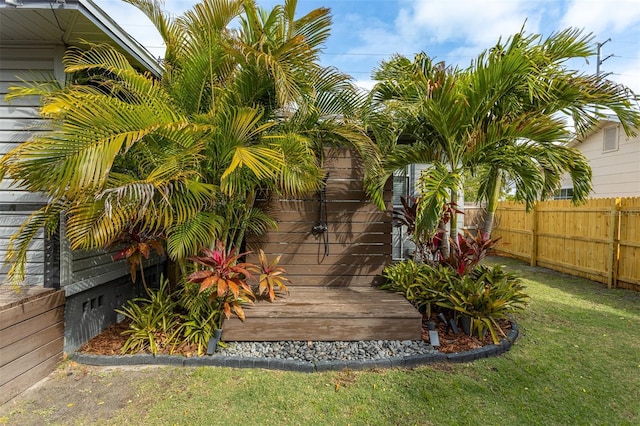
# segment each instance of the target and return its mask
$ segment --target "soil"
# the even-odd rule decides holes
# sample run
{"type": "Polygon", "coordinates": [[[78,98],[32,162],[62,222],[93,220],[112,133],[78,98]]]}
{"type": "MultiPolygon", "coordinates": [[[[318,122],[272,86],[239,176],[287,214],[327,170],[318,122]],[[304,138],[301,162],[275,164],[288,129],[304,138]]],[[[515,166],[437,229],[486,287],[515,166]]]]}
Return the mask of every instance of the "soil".
{"type": "MultiPolygon", "coordinates": [[[[84,344],[79,350],[79,352],[98,355],[118,355],[122,353],[122,349],[127,339],[126,335],[121,334],[128,328],[128,322],[125,321],[111,326],[84,344]]],[[[436,319],[432,319],[436,324],[436,328],[439,337],[440,345],[437,349],[444,353],[455,353],[474,349],[493,344],[492,337],[488,334],[482,339],[464,334],[461,330],[455,335],[443,322],[436,319]]],[[[169,347],[161,347],[158,353],[167,354],[182,355],[188,357],[197,356],[197,348],[193,345],[188,345],[184,344],[175,348],[169,347]]],[[[427,326],[427,318],[423,318],[422,331],[422,337],[425,342],[429,342],[429,336],[427,326]]],[[[510,331],[511,326],[509,321],[505,320],[499,323],[506,335],[510,331]]]]}

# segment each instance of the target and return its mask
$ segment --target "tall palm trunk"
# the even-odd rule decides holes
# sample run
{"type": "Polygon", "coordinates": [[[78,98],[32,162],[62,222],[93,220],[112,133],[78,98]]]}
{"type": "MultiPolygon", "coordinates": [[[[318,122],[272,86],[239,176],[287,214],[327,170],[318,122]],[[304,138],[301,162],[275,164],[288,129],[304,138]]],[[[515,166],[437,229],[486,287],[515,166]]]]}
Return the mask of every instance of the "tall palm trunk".
{"type": "Polygon", "coordinates": [[[486,208],[483,216],[483,220],[479,228],[483,235],[490,237],[493,228],[495,217],[495,213],[497,209],[502,181],[502,170],[496,170],[495,179],[491,183],[491,188],[489,199],[488,197],[486,208]]]}

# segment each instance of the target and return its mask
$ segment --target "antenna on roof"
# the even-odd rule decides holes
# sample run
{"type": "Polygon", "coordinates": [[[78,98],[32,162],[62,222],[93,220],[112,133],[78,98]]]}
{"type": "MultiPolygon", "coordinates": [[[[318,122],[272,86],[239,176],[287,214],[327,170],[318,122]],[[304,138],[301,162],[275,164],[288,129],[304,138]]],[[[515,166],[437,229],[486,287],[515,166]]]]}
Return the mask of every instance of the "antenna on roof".
{"type": "Polygon", "coordinates": [[[603,43],[597,42],[596,47],[597,45],[597,51],[596,72],[596,76],[600,76],[601,72],[600,66],[603,63],[608,59],[615,56],[614,54],[611,54],[602,59],[601,58],[601,49],[606,43],[611,41],[611,38],[606,39],[603,43]]]}

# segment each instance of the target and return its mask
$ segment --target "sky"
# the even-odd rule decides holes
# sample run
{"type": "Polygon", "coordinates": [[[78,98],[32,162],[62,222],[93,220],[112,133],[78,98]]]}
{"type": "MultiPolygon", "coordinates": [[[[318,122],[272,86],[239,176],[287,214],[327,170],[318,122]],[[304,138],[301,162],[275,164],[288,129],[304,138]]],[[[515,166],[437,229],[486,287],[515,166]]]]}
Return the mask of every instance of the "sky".
{"type": "MultiPolygon", "coordinates": [[[[361,87],[370,88],[373,84],[370,73],[382,62],[397,53],[409,57],[423,51],[433,59],[465,68],[484,50],[524,28],[527,34],[540,34],[545,37],[571,26],[592,35],[594,48],[601,42],[600,70],[612,80],[627,86],[640,96],[640,0],[299,0],[297,9],[300,17],[318,7],[330,7],[333,21],[331,35],[320,58],[323,66],[333,66],[350,75],[361,87]]],[[[162,41],[150,21],[134,7],[118,0],[93,0],[110,16],[155,56],[161,57],[164,51],[162,41]]],[[[598,59],[595,55],[587,61],[583,59],[568,62],[566,67],[587,73],[596,74],[598,59]]],[[[165,0],[165,10],[177,16],[194,6],[196,0],[165,0]]],[[[269,10],[285,0],[257,0],[258,5],[269,10]]]]}

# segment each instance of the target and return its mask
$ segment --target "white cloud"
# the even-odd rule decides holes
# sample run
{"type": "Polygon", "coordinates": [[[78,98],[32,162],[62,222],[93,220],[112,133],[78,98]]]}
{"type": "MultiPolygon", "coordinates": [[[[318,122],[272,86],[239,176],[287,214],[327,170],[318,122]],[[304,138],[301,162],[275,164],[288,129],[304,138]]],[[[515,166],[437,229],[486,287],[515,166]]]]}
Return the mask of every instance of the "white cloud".
{"type": "Polygon", "coordinates": [[[583,28],[590,32],[605,36],[605,32],[620,32],[628,29],[632,26],[637,26],[640,19],[640,1],[636,0],[572,0],[568,2],[568,6],[565,14],[561,21],[563,27],[571,26],[579,28],[583,28]]]}
{"type": "Polygon", "coordinates": [[[454,41],[469,45],[487,47],[495,43],[501,35],[506,36],[518,32],[527,20],[527,31],[536,31],[540,20],[539,15],[540,11],[531,7],[531,2],[526,0],[493,0],[489,1],[457,0],[441,1],[433,0],[404,1],[396,20],[396,26],[407,38],[415,38],[425,34],[432,43],[442,43],[454,41]]]}

